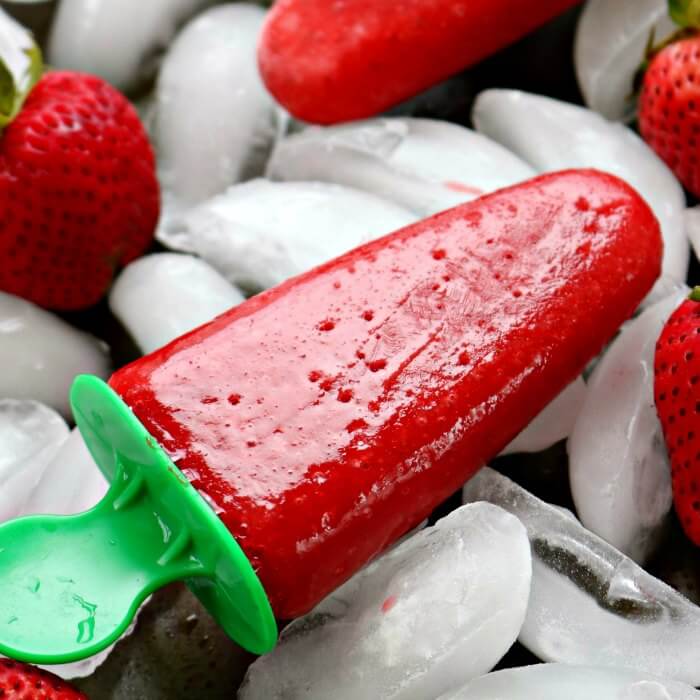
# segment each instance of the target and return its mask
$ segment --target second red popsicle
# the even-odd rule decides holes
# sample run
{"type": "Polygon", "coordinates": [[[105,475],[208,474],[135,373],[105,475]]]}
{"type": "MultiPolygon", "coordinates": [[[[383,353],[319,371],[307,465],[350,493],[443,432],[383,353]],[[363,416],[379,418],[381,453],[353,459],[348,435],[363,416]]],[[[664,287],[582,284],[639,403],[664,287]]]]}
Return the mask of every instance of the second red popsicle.
{"type": "Polygon", "coordinates": [[[278,0],[269,14],[260,40],[258,56],[263,79],[276,99],[296,117],[313,123],[328,124],[373,116],[473,64],[526,34],[581,0],[416,0],[278,0]]]}

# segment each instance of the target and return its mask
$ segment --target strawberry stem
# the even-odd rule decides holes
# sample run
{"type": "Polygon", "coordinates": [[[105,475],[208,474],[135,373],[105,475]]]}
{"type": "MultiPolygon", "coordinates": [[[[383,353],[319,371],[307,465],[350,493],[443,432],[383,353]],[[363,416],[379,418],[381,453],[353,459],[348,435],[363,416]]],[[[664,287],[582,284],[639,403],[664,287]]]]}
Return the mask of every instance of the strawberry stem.
{"type": "Polygon", "coordinates": [[[669,13],[674,22],[682,27],[689,28],[700,28],[700,0],[668,0],[668,5],[669,13]]]}
{"type": "Polygon", "coordinates": [[[700,301],[700,286],[695,286],[691,292],[688,298],[693,301],[697,301],[696,302],[700,301]]]}
{"type": "Polygon", "coordinates": [[[18,113],[31,90],[41,76],[43,69],[41,51],[35,42],[31,33],[0,8],[0,129],[8,125],[18,113]]]}

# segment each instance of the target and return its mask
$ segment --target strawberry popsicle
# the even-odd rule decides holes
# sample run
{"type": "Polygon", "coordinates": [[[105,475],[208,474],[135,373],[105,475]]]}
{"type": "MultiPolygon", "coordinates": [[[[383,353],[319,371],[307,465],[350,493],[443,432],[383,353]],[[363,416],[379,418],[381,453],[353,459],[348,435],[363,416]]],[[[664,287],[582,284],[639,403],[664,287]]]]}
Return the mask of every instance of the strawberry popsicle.
{"type": "Polygon", "coordinates": [[[404,0],[397,2],[370,0],[278,0],[268,15],[258,48],[259,67],[267,87],[280,103],[295,116],[309,122],[328,124],[373,116],[469,66],[526,34],[581,0],[404,0]]]}
{"type": "Polygon", "coordinates": [[[659,274],[662,246],[658,224],[645,202],[620,179],[595,171],[569,171],[545,175],[436,215],[362,247],[252,299],[114,374],[109,383],[214,509],[242,549],[260,579],[276,616],[284,620],[304,613],[423,518],[511,440],[555,396],[574,379],[635,309],[659,274]]]}

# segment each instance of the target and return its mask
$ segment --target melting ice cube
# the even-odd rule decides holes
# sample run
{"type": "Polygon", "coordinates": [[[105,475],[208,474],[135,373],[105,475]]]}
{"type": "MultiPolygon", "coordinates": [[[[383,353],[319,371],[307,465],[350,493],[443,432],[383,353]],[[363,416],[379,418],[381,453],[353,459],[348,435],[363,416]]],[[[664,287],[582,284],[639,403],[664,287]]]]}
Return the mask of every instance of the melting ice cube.
{"type": "Polygon", "coordinates": [[[590,107],[610,119],[621,119],[633,113],[635,105],[633,79],[644,59],[645,51],[652,29],[657,43],[667,38],[677,29],[668,14],[668,0],[588,0],[578,24],[575,43],[575,61],[578,80],[586,102],[590,107]]]}
{"type": "Polygon", "coordinates": [[[363,243],[412,223],[418,217],[399,206],[368,193],[337,185],[304,182],[278,183],[258,179],[228,188],[225,193],[212,198],[172,221],[159,235],[159,240],[169,247],[197,254],[216,268],[230,281],[256,291],[269,287],[337,256],[363,243]]]}
{"type": "Polygon", "coordinates": [[[526,527],[533,551],[533,580],[527,616],[519,637],[522,644],[543,660],[588,665],[630,668],[695,685],[700,683],[700,609],[676,591],[649,574],[606,542],[587,530],[574,519],[542,501],[490,468],[484,468],[465,485],[464,502],[488,501],[516,515],[526,527]]]}
{"type": "Polygon", "coordinates": [[[49,405],[67,417],[70,413],[68,398],[69,388],[76,375],[82,373],[94,374],[104,378],[109,375],[109,364],[106,345],[85,333],[79,332],[56,316],[23,299],[0,291],[0,393],[0,397],[34,399],[49,405]]]}
{"type": "Polygon", "coordinates": [[[503,670],[485,675],[469,683],[457,692],[444,695],[438,700],[700,700],[700,692],[685,684],[653,677],[642,672],[624,669],[566,665],[553,663],[503,670]]]}
{"type": "Polygon", "coordinates": [[[643,562],[657,544],[672,503],[670,468],[660,423],[656,413],[653,394],[655,344],[666,320],[688,294],[685,287],[651,307],[624,327],[595,368],[589,380],[586,399],[568,444],[571,489],[581,523],[638,562],[643,562]]]}
{"type": "Polygon", "coordinates": [[[171,40],[178,26],[183,20],[208,4],[212,4],[213,0],[121,0],[62,0],[59,4],[50,35],[48,53],[49,62],[52,66],[100,75],[121,90],[128,90],[153,73],[157,56],[171,40]]]}
{"type": "Polygon", "coordinates": [[[25,506],[33,489],[40,481],[49,463],[68,436],[69,430],[64,420],[52,409],[36,401],[7,399],[0,399],[0,522],[15,518],[26,513],[25,506]]]}
{"type": "Polygon", "coordinates": [[[531,566],[528,542],[521,524],[502,510],[481,502],[452,512],[434,526],[424,529],[364,569],[304,617],[294,621],[284,631],[277,649],[253,663],[238,696],[243,700],[293,700],[379,698],[403,700],[432,698],[492,668],[512,644],[522,623],[529,592],[531,566]]]}
{"type": "Polygon", "coordinates": [[[310,127],[279,142],[268,164],[267,173],[274,180],[314,180],[337,183],[362,189],[395,202],[424,216],[446,209],[494,190],[532,177],[535,173],[527,164],[490,139],[458,125],[435,120],[411,118],[383,118],[330,127],[310,127]]]}
{"type": "Polygon", "coordinates": [[[109,295],[109,307],[130,333],[144,353],[149,353],[185,333],[208,321],[244,300],[243,295],[206,262],[189,255],[170,253],[158,253],[140,258],[127,266],[117,279],[109,295]]]}
{"type": "Polygon", "coordinates": [[[573,429],[586,395],[586,385],[583,379],[579,377],[567,387],[552,401],[547,405],[535,419],[505,448],[501,454],[510,454],[520,452],[536,452],[546,449],[559,441],[568,437],[573,429]]]}
{"type": "Polygon", "coordinates": [[[83,512],[91,508],[99,502],[107,490],[107,482],[90,454],[78,429],[76,427],[55,453],[46,467],[40,480],[33,489],[24,505],[23,514],[49,514],[65,515],[83,512]]]}
{"type": "Polygon", "coordinates": [[[183,210],[224,190],[233,183],[262,172],[265,159],[276,134],[276,109],[259,76],[256,57],[257,37],[265,15],[263,8],[246,3],[235,3],[209,9],[187,24],[169,48],[158,77],[154,123],[154,134],[159,166],[159,175],[163,189],[163,222],[167,221],[171,213],[183,210]]]}

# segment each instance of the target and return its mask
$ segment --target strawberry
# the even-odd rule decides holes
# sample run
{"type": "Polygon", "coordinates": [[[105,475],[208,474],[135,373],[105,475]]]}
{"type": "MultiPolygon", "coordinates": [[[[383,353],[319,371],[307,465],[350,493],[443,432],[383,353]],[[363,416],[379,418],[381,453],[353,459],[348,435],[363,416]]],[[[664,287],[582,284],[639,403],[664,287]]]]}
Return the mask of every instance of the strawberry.
{"type": "Polygon", "coordinates": [[[668,320],[656,344],[654,390],[656,409],[661,422],[672,469],[672,481],[675,507],[685,532],[695,544],[700,546],[700,287],[696,287],[688,300],[681,304],[668,320]]]}
{"type": "Polygon", "coordinates": [[[56,676],[40,669],[8,659],[0,658],[0,699],[5,700],[88,700],[87,696],[79,692],[56,676]]]}
{"type": "Polygon", "coordinates": [[[72,72],[49,72],[34,86],[23,107],[0,135],[0,288],[48,308],[68,310],[86,307],[98,301],[108,288],[116,268],[132,260],[149,248],[159,213],[159,195],[152,149],[138,116],[126,98],[100,78],[72,72]]]}
{"type": "Polygon", "coordinates": [[[642,82],[638,114],[640,133],[644,139],[672,170],[684,186],[696,196],[700,195],[700,36],[693,36],[668,45],[653,56],[642,82]]]}

